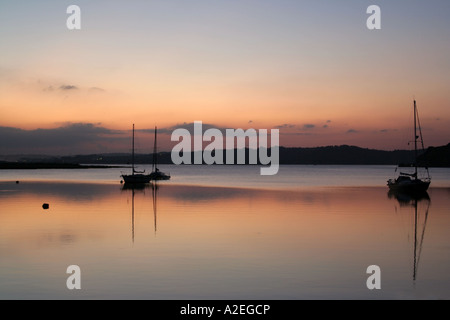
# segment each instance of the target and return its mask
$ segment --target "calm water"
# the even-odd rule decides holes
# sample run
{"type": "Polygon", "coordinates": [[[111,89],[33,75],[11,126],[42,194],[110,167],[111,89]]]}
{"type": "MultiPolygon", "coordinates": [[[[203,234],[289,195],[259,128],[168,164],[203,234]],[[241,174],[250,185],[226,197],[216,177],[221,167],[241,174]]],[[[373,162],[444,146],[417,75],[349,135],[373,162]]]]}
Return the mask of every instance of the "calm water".
{"type": "Polygon", "coordinates": [[[34,170],[0,171],[0,299],[450,299],[450,212],[450,169],[432,169],[433,182],[427,198],[415,200],[387,194],[386,180],[394,175],[394,166],[282,166],[278,175],[270,177],[259,176],[259,166],[166,166],[160,168],[172,174],[173,179],[140,189],[125,189],[120,182],[120,172],[128,169],[34,170]],[[381,290],[368,290],[366,268],[377,264],[381,269],[381,290]],[[81,269],[81,290],[67,290],[68,265],[78,265],[81,269]],[[48,211],[41,208],[44,202],[50,205],[48,211]]]}

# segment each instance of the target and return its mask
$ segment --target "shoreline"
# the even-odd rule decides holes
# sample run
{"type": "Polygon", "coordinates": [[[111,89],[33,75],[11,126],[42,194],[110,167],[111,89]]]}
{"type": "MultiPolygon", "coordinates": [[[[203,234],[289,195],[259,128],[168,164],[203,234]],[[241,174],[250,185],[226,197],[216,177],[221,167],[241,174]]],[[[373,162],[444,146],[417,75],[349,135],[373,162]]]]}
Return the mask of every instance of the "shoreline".
{"type": "Polygon", "coordinates": [[[114,168],[125,168],[124,166],[102,165],[86,165],[70,163],[27,163],[19,162],[21,163],[7,162],[0,162],[0,170],[6,170],[11,169],[15,170],[18,169],[22,170],[33,169],[86,169],[97,168],[95,169],[103,168],[107,169],[114,168]]]}

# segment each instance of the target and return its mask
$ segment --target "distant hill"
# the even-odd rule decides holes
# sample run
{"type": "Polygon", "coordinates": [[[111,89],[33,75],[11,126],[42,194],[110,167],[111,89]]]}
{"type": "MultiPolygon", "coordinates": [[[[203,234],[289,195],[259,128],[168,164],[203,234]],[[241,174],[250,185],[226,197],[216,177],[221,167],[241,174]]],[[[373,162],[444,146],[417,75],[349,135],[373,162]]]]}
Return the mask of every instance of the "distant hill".
{"type": "Polygon", "coordinates": [[[418,157],[418,164],[422,166],[435,167],[450,167],[450,143],[446,145],[438,147],[429,147],[423,154],[418,157]]]}
{"type": "MultiPolygon", "coordinates": [[[[414,152],[409,150],[401,150],[387,151],[372,149],[362,148],[354,146],[342,145],[340,146],[331,146],[308,148],[292,148],[280,147],[279,153],[280,157],[280,164],[313,164],[318,165],[323,164],[360,165],[397,165],[401,164],[408,165],[414,162],[414,152]]],[[[33,163],[40,163],[41,166],[46,163],[51,163],[58,167],[56,164],[85,164],[96,165],[119,164],[130,164],[131,158],[130,154],[122,154],[97,154],[53,157],[55,156],[30,156],[16,157],[15,161],[16,165],[20,163],[27,167],[31,167],[33,163]]],[[[450,167],[450,142],[448,145],[439,147],[430,147],[422,154],[418,158],[418,163],[422,165],[426,164],[431,167],[450,167]]],[[[152,164],[153,154],[135,154],[135,164],[152,164]]],[[[158,162],[161,164],[172,164],[171,156],[171,152],[162,152],[158,154],[158,162]]],[[[0,162],[0,167],[6,168],[6,162],[0,162]]],[[[246,160],[250,151],[246,148],[246,160]]],[[[192,152],[191,157],[193,163],[194,154],[192,152]]],[[[12,162],[10,156],[7,162],[12,162]]],[[[226,152],[224,152],[224,164],[225,162],[225,156],[226,152]]],[[[235,149],[235,160],[237,153],[235,149]]]]}
{"type": "Polygon", "coordinates": [[[50,162],[14,162],[0,161],[0,169],[76,169],[99,168],[107,168],[112,166],[98,165],[85,165],[74,163],[50,162]]]}
{"type": "MultiPolygon", "coordinates": [[[[363,165],[403,165],[407,166],[414,162],[414,152],[409,150],[400,150],[388,151],[362,148],[354,146],[343,145],[341,146],[332,146],[309,148],[292,148],[280,147],[280,164],[314,164],[318,165],[322,164],[363,165]]],[[[19,163],[26,167],[32,167],[33,164],[39,163],[41,167],[51,167],[51,165],[44,165],[50,163],[57,167],[65,167],[60,165],[64,163],[67,168],[69,163],[73,165],[80,164],[100,165],[123,164],[130,164],[131,158],[130,154],[119,153],[114,154],[98,154],[67,156],[53,157],[55,156],[28,156],[16,157],[15,161],[12,161],[10,156],[7,162],[0,162],[0,168],[12,167],[6,163],[15,162],[17,168],[19,163]]],[[[445,146],[437,147],[430,147],[418,157],[418,163],[423,166],[436,167],[450,167],[450,143],[445,146]]],[[[135,164],[151,164],[153,160],[153,154],[135,154],[135,164]]],[[[157,161],[161,164],[172,164],[171,152],[159,152],[157,161]]],[[[249,150],[245,149],[245,159],[249,159],[249,150]]],[[[192,164],[195,155],[191,153],[192,164]]],[[[235,164],[236,162],[237,153],[235,149],[235,164]]],[[[224,152],[224,164],[226,152],[224,152]]]]}
{"type": "Polygon", "coordinates": [[[341,146],[332,146],[309,148],[280,148],[280,163],[285,164],[340,164],[381,165],[396,165],[403,162],[410,162],[413,158],[413,154],[411,151],[403,150],[387,151],[362,148],[354,146],[343,145],[341,146]]]}

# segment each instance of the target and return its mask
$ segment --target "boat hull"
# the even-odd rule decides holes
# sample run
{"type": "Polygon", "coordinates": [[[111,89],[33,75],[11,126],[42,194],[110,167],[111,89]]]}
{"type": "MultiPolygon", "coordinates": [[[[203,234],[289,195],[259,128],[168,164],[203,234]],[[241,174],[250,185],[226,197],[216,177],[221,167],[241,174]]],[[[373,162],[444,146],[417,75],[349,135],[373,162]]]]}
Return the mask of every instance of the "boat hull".
{"type": "Polygon", "coordinates": [[[430,183],[430,181],[425,181],[419,179],[415,180],[405,181],[399,182],[395,180],[389,180],[387,184],[390,190],[394,191],[398,191],[412,193],[421,193],[427,191],[429,187],[430,183]]]}
{"type": "Polygon", "coordinates": [[[138,174],[135,174],[131,175],[122,175],[122,177],[123,179],[126,184],[136,184],[149,183],[151,180],[151,175],[138,174]]]}
{"type": "Polygon", "coordinates": [[[162,172],[158,171],[156,172],[152,172],[150,175],[150,179],[153,180],[168,180],[170,179],[170,175],[168,175],[162,172]]]}

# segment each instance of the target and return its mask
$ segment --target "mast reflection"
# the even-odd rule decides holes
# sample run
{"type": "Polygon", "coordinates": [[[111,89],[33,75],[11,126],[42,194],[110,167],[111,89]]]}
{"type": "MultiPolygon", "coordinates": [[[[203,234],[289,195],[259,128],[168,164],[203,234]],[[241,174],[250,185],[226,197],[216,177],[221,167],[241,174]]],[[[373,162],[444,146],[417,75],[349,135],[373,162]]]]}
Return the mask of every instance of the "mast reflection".
{"type": "Polygon", "coordinates": [[[156,180],[155,180],[151,182],[152,194],[153,209],[154,217],[154,230],[156,236],[157,226],[157,192],[159,187],[156,180]]]}
{"type": "Polygon", "coordinates": [[[414,208],[414,241],[413,248],[414,246],[413,261],[413,282],[415,283],[417,276],[418,268],[423,245],[424,238],[426,226],[429,214],[429,210],[431,202],[429,195],[427,192],[416,193],[412,194],[391,191],[387,194],[390,199],[395,198],[398,202],[401,207],[410,207],[414,208]],[[420,236],[420,241],[418,238],[418,228],[419,212],[418,207],[419,202],[425,204],[424,216],[424,220],[420,236]]]}
{"type": "Polygon", "coordinates": [[[134,205],[134,200],[136,191],[141,191],[141,192],[148,188],[148,184],[143,184],[137,183],[129,184],[125,183],[124,185],[123,183],[121,190],[124,191],[131,191],[132,197],[131,196],[132,202],[132,208],[131,221],[132,241],[134,243],[135,234],[134,215],[134,210],[135,212],[134,205]]]}
{"type": "Polygon", "coordinates": [[[157,181],[153,181],[148,184],[123,184],[121,190],[126,192],[131,191],[131,203],[132,201],[131,210],[131,221],[132,241],[134,244],[135,232],[135,225],[134,220],[135,212],[135,208],[134,201],[136,192],[145,192],[145,190],[151,188],[152,196],[152,202],[154,218],[154,230],[155,236],[157,229],[157,195],[159,187],[157,181]]]}

